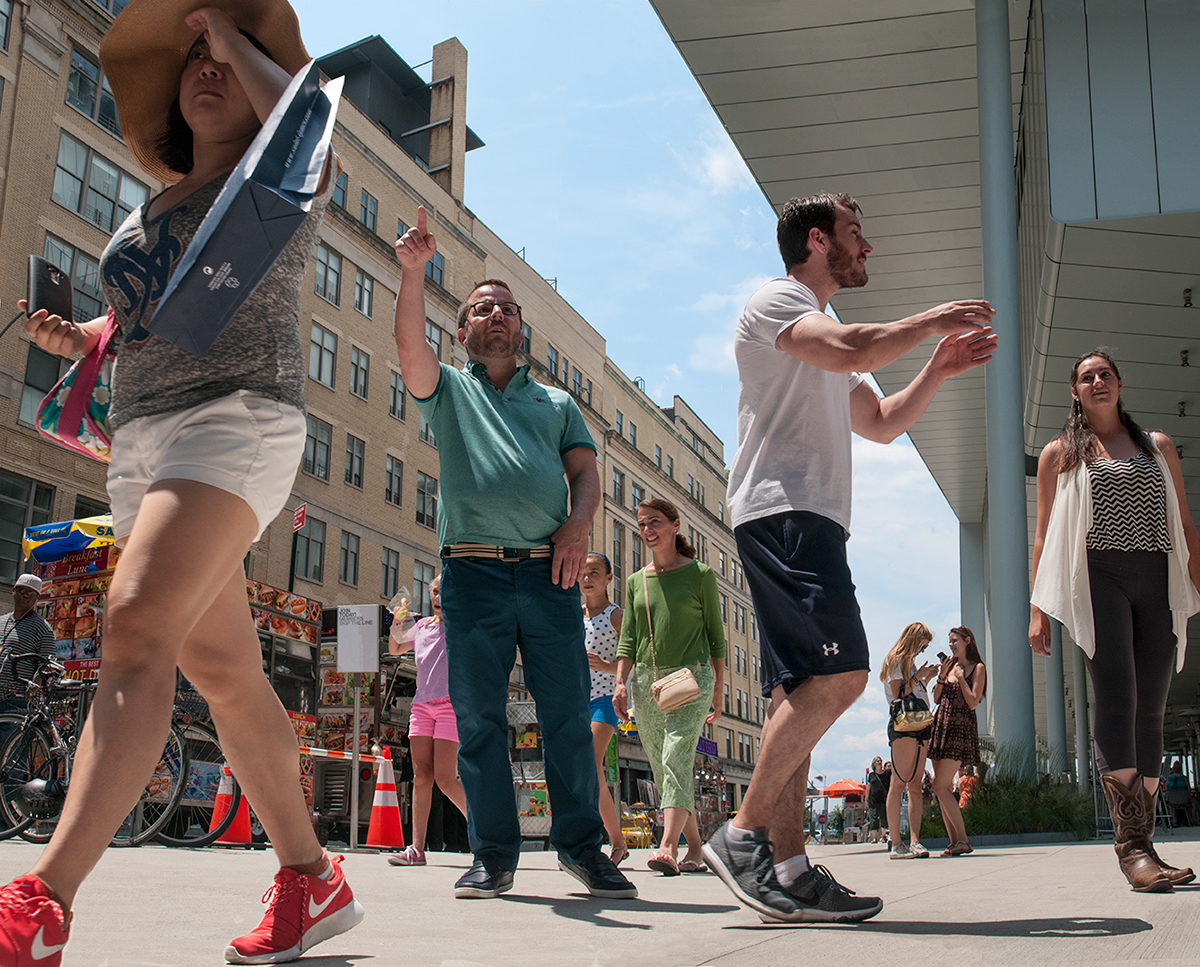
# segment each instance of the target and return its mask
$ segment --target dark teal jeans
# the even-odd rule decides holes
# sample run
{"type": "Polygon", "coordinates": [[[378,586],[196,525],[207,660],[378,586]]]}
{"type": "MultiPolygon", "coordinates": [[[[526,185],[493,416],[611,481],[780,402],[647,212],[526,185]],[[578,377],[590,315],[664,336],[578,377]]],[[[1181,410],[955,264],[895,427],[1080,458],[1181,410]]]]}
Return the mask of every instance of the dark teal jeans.
{"type": "Polygon", "coordinates": [[[507,709],[508,684],[518,647],[521,651],[525,683],[536,704],[543,745],[547,786],[551,810],[550,842],[565,861],[579,865],[602,848],[603,825],[598,811],[598,786],[589,716],[590,681],[584,643],[583,615],[578,587],[564,589],[550,582],[551,560],[502,561],[452,557],[443,561],[441,601],[446,630],[449,687],[459,733],[458,767],[468,802],[468,831],[472,852],[490,869],[516,869],[521,842],[509,755],[510,742],[507,709]]]}

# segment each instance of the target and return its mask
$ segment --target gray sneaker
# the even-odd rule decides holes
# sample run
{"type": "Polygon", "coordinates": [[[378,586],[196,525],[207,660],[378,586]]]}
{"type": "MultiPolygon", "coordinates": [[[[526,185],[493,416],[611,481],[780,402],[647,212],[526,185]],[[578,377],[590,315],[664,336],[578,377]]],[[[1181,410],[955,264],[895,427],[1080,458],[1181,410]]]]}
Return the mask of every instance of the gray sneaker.
{"type": "Polygon", "coordinates": [[[756,828],[749,839],[739,840],[728,837],[728,822],[720,827],[701,849],[707,863],[739,900],[759,913],[775,920],[790,920],[797,911],[798,905],[779,883],[774,872],[773,849],[765,827],[756,828]]]}
{"type": "Polygon", "coordinates": [[[889,858],[892,860],[904,860],[916,858],[916,855],[907,844],[901,841],[896,844],[891,853],[889,858]]]}
{"type": "Polygon", "coordinates": [[[796,904],[796,909],[791,915],[775,914],[770,917],[760,916],[766,923],[776,919],[788,922],[822,922],[849,923],[865,920],[878,914],[883,908],[883,901],[877,897],[858,896],[852,891],[838,883],[824,866],[814,865],[793,883],[784,889],[796,904]]]}
{"type": "Polygon", "coordinates": [[[910,843],[910,850],[916,858],[929,858],[930,854],[928,849],[918,841],[910,843]]]}

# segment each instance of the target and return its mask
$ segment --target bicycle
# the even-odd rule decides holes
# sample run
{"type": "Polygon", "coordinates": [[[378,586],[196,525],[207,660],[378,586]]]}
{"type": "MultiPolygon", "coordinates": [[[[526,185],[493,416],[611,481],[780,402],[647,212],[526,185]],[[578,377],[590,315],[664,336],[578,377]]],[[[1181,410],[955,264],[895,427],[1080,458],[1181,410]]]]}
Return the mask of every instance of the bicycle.
{"type": "MultiPolygon", "coordinates": [[[[55,828],[70,778],[74,755],[96,686],[92,681],[83,682],[60,678],[64,666],[47,659],[28,683],[27,694],[29,709],[26,713],[2,713],[0,722],[18,726],[0,746],[0,839],[18,834],[30,842],[47,843],[55,828]],[[40,779],[38,786],[27,785],[40,779]]],[[[149,840],[167,823],[184,794],[183,778],[189,774],[188,747],[181,733],[172,725],[160,760],[141,797],[114,835],[111,845],[119,847],[139,845],[149,840]]]]}

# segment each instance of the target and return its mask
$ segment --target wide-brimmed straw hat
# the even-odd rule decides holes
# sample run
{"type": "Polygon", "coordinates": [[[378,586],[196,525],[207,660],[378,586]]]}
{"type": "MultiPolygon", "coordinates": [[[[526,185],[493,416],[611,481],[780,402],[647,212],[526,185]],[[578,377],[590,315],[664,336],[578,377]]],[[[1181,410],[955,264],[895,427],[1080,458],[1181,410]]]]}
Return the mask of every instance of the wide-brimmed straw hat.
{"type": "Polygon", "coordinates": [[[186,25],[183,18],[196,9],[212,6],[228,14],[238,28],[254,36],[265,47],[272,59],[291,75],[297,73],[310,59],[302,40],[297,17],[287,0],[131,0],[109,28],[99,49],[102,66],[114,94],[122,136],[146,174],[172,185],[187,173],[174,170],[158,156],[157,144],[168,130],[170,106],[178,99],[180,79],[188,52],[198,35],[186,25]]]}

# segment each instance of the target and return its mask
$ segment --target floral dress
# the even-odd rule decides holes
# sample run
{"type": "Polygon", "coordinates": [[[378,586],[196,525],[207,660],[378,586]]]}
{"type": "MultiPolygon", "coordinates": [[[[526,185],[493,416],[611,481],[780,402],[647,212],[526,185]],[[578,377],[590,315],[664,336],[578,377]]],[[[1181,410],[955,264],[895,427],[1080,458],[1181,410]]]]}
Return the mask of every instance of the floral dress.
{"type": "MultiPolygon", "coordinates": [[[[928,755],[931,760],[946,759],[960,761],[962,765],[981,765],[979,737],[976,714],[967,704],[960,687],[955,683],[943,685],[939,702],[934,717],[928,755]]],[[[975,673],[982,666],[977,664],[964,678],[969,688],[975,673]]]]}

